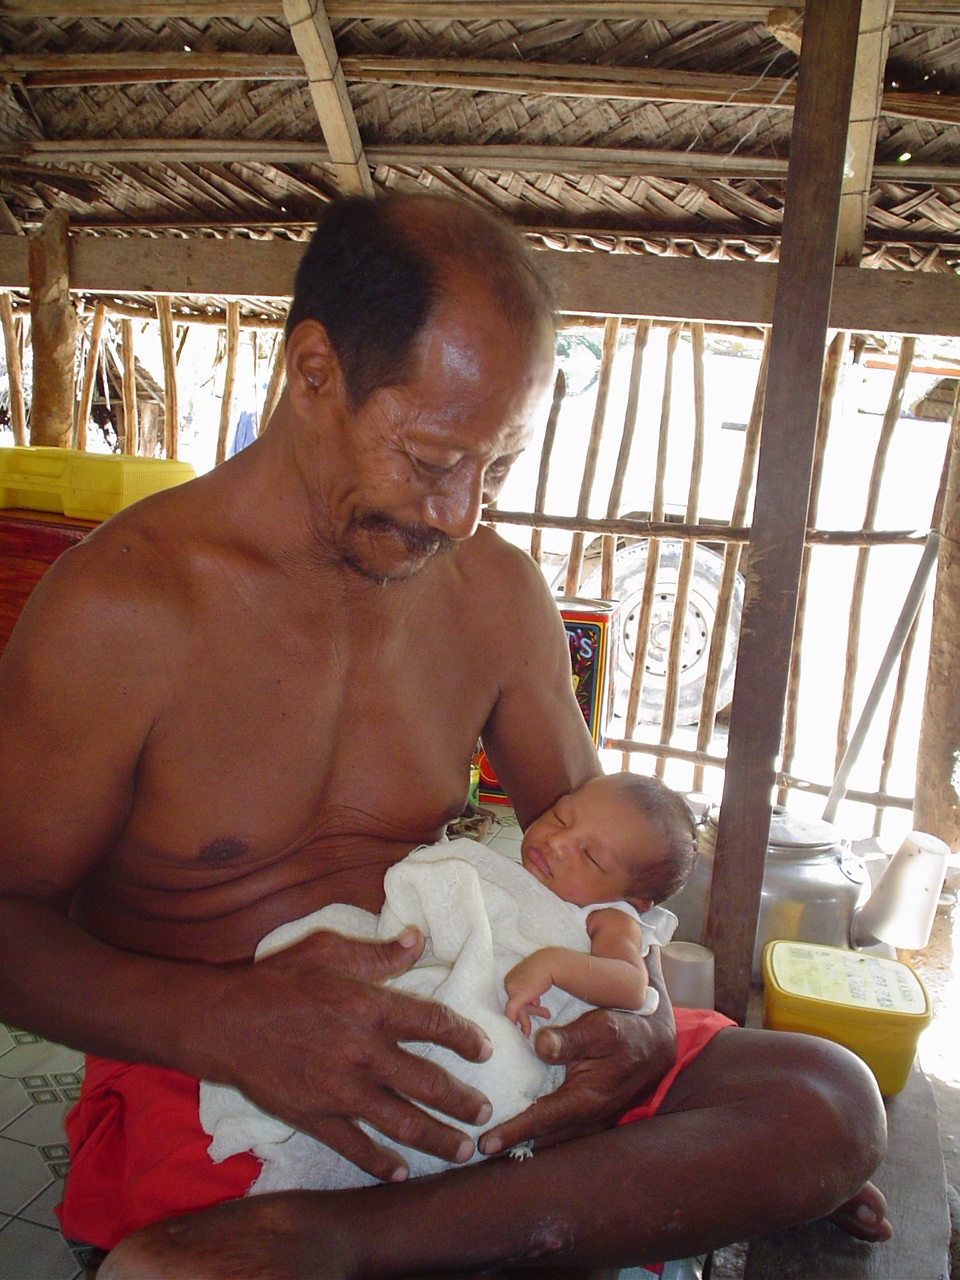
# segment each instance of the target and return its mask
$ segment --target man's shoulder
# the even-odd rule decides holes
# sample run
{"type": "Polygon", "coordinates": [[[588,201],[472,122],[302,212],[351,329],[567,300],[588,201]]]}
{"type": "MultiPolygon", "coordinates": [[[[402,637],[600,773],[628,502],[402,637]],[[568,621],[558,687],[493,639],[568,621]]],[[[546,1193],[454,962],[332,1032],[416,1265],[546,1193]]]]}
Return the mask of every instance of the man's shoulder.
{"type": "Polygon", "coordinates": [[[472,576],[483,580],[485,585],[495,585],[501,591],[517,591],[529,595],[549,598],[549,590],[538,566],[528,553],[504,539],[494,529],[481,525],[471,539],[463,546],[465,570],[472,576]]]}

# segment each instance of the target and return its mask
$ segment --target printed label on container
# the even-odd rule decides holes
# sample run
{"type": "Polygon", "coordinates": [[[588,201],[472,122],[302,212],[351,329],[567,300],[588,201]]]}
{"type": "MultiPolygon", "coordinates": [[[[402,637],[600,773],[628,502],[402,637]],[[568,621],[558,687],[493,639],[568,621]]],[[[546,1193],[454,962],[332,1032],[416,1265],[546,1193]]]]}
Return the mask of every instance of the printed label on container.
{"type": "Polygon", "coordinates": [[[913,971],[901,962],[841,949],[807,944],[781,942],[774,947],[771,959],[772,973],[778,985],[788,994],[843,1005],[894,1013],[922,1015],[926,1012],[925,992],[913,971]]]}

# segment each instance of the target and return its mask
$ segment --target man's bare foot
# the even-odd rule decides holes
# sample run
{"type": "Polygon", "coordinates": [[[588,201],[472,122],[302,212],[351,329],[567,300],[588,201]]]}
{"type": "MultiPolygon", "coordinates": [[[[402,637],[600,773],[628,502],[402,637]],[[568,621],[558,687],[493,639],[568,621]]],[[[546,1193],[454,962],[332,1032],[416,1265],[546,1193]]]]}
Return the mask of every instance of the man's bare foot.
{"type": "Polygon", "coordinates": [[[886,1216],[886,1204],[885,1197],[874,1184],[867,1182],[858,1193],[829,1215],[829,1220],[855,1237],[871,1242],[881,1242],[890,1239],[892,1235],[892,1228],[886,1216]]]}
{"type": "Polygon", "coordinates": [[[340,1256],[341,1243],[335,1230],[321,1248],[295,1211],[296,1194],[286,1193],[280,1196],[265,1195],[229,1203],[163,1221],[132,1233],[107,1255],[97,1274],[97,1280],[215,1280],[312,1280],[321,1273],[325,1280],[347,1280],[354,1272],[340,1256]]]}

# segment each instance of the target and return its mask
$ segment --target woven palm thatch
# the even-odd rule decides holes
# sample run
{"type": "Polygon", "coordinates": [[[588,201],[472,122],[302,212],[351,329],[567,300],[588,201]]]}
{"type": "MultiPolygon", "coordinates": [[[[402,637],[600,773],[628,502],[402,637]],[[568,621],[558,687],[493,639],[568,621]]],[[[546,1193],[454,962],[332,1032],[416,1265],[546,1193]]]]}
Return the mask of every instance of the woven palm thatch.
{"type": "MultiPolygon", "coordinates": [[[[407,0],[395,18],[344,17],[331,5],[332,31],[346,79],[348,99],[377,190],[449,190],[507,214],[542,244],[580,250],[772,259],[778,254],[798,58],[758,6],[756,19],[709,20],[648,16],[585,19],[560,0],[555,18],[415,18],[416,0],[407,0]]],[[[96,17],[94,4],[50,4],[48,16],[18,16],[15,0],[0,17],[0,194],[15,222],[29,230],[55,205],[68,210],[73,228],[98,234],[273,235],[303,238],[320,204],[337,194],[336,173],[282,5],[238,5],[240,16],[165,17],[96,17]],[[239,55],[242,66],[224,70],[218,55],[239,55]]],[[[899,4],[892,24],[865,232],[864,266],[953,272],[960,253],[960,0],[948,0],[929,20],[899,4]]]]}

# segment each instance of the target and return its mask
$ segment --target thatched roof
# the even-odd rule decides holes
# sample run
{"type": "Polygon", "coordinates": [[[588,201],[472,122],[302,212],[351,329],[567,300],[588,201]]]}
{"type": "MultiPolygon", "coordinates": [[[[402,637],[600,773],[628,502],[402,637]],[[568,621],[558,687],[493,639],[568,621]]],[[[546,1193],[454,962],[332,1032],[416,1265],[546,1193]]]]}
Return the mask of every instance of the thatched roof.
{"type": "MultiPolygon", "coordinates": [[[[770,260],[778,254],[796,75],[799,9],[771,11],[754,0],[688,4],[684,0],[528,3],[523,0],[330,0],[326,10],[345,80],[341,96],[347,125],[356,124],[374,190],[424,188],[454,191],[506,213],[541,243],[559,247],[770,260]]],[[[0,195],[18,226],[30,230],[54,205],[68,210],[73,227],[98,234],[304,237],[320,203],[337,194],[338,176],[301,58],[280,0],[125,5],[113,0],[8,0],[0,11],[0,195]]],[[[960,248],[960,0],[899,0],[891,26],[872,171],[866,163],[867,205],[863,265],[954,272],[960,248]]]]}

